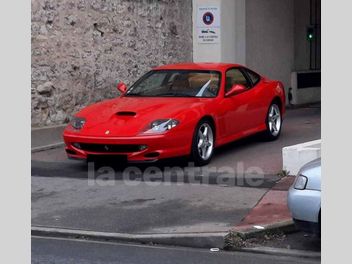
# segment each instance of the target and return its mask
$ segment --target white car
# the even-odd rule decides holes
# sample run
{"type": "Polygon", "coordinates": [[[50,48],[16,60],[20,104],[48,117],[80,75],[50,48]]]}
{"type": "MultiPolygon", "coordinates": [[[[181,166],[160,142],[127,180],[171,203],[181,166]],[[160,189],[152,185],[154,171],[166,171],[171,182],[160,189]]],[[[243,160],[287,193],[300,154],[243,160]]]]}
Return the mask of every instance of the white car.
{"type": "Polygon", "coordinates": [[[316,233],[320,234],[321,230],[321,159],[319,158],[304,165],[300,170],[293,184],[290,188],[288,194],[288,206],[291,212],[294,221],[297,228],[305,232],[316,233]]]}

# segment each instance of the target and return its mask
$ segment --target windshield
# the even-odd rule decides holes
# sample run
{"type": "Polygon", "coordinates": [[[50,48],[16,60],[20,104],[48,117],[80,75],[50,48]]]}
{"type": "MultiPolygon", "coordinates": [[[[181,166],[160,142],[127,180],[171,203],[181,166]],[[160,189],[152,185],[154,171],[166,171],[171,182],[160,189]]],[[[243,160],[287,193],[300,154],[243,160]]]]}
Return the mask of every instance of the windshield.
{"type": "Polygon", "coordinates": [[[220,85],[220,73],[215,71],[185,70],[156,70],[148,73],[140,79],[127,91],[126,96],[135,96],[158,97],[205,97],[207,98],[216,97],[218,93],[220,85]]]}

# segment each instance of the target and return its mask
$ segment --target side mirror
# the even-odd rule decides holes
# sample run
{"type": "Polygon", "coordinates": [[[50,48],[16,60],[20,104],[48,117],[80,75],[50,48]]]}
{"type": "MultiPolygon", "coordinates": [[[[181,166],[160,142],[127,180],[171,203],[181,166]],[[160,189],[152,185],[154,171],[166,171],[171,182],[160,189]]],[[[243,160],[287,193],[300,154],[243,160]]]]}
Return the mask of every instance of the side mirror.
{"type": "Polygon", "coordinates": [[[127,86],[126,84],[122,82],[118,82],[117,84],[117,88],[119,92],[120,90],[121,94],[125,94],[127,90],[127,86]]]}
{"type": "Polygon", "coordinates": [[[237,94],[239,94],[247,90],[247,89],[244,85],[238,84],[234,84],[231,88],[225,95],[225,97],[228,97],[233,96],[237,94]]]}

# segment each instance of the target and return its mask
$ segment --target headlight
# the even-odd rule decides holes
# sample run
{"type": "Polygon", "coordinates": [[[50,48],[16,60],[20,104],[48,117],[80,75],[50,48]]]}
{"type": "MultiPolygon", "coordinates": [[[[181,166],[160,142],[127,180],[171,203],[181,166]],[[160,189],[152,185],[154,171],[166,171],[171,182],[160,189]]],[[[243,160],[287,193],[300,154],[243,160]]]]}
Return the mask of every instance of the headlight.
{"type": "Polygon", "coordinates": [[[78,130],[82,129],[86,121],[86,119],[85,118],[77,117],[73,117],[70,123],[73,128],[78,130]]]}
{"type": "Polygon", "coordinates": [[[172,129],[172,128],[176,127],[179,123],[180,122],[174,119],[159,119],[161,120],[156,120],[151,123],[146,129],[144,133],[162,133],[172,129]]]}
{"type": "Polygon", "coordinates": [[[297,176],[295,183],[294,188],[299,190],[303,190],[305,189],[308,182],[308,178],[307,177],[300,174],[300,175],[297,176]]]}

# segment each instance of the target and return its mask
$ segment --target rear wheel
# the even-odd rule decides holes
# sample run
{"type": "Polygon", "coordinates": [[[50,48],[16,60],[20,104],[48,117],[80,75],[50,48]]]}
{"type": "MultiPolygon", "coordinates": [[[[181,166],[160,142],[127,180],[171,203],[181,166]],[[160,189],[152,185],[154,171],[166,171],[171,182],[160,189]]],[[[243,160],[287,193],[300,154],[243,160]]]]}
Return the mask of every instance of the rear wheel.
{"type": "Polygon", "coordinates": [[[192,159],[195,163],[196,166],[201,166],[205,165],[209,163],[213,155],[214,146],[215,142],[215,136],[214,129],[211,123],[207,120],[201,120],[197,126],[193,137],[191,155],[192,159]]]}
{"type": "Polygon", "coordinates": [[[282,124],[282,118],[281,111],[279,105],[275,102],[270,105],[267,115],[266,122],[266,126],[267,128],[264,134],[266,139],[269,140],[275,140],[280,136],[282,124]]]}

